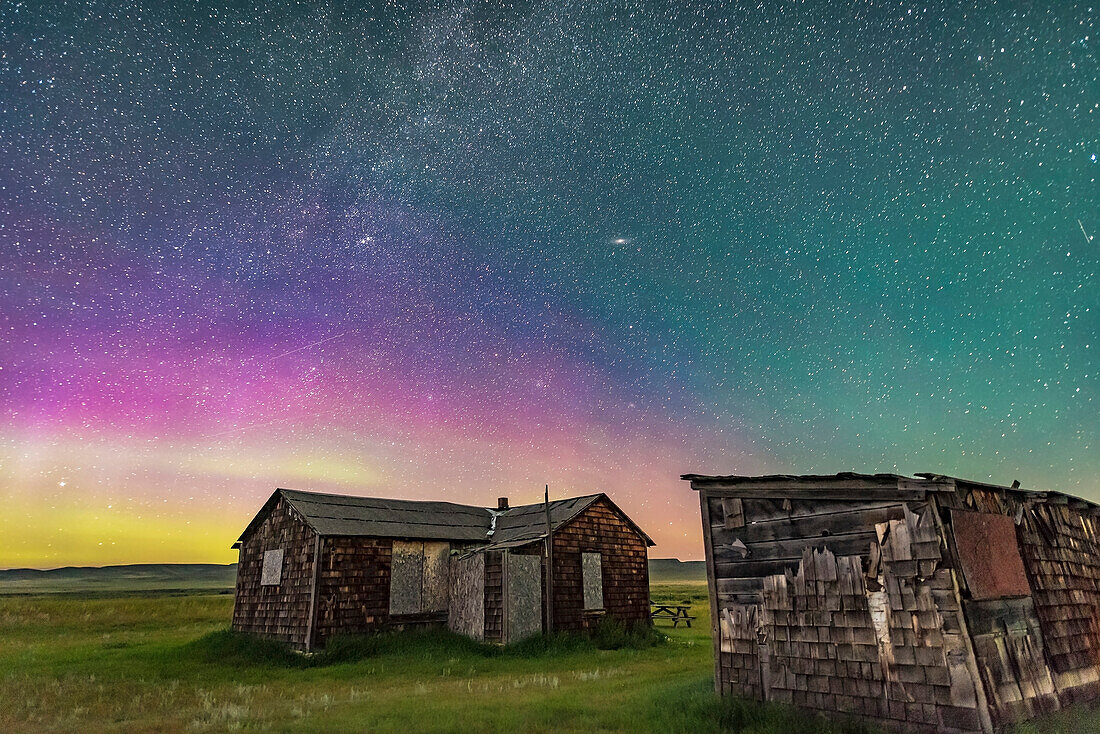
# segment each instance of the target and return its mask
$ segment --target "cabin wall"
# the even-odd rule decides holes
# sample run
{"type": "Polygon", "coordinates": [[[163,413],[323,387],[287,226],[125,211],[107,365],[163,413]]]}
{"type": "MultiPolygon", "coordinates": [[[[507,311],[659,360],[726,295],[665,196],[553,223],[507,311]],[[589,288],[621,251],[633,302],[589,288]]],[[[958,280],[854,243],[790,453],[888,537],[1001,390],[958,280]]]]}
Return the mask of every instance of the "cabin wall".
{"type": "Polygon", "coordinates": [[[336,634],[352,634],[376,631],[389,623],[390,572],[391,568],[392,540],[355,537],[324,537],[321,542],[321,565],[318,580],[314,644],[323,645],[326,639],[336,634]]]}
{"type": "MultiPolygon", "coordinates": [[[[630,626],[650,624],[648,561],[648,546],[635,530],[605,501],[601,498],[572,521],[555,532],[553,543],[554,579],[554,630],[577,632],[592,629],[604,615],[630,626]],[[601,558],[604,608],[602,612],[585,611],[582,565],[582,552],[600,552],[601,558]]],[[[537,543],[530,552],[542,553],[537,543]]]]}
{"type": "Polygon", "coordinates": [[[702,491],[701,496],[716,645],[716,688],[723,694],[780,701],[828,713],[841,712],[876,719],[891,727],[912,731],[980,731],[989,725],[982,692],[973,684],[975,668],[952,570],[941,555],[944,542],[933,510],[921,492],[899,491],[897,487],[832,487],[835,500],[821,500],[802,485],[788,488],[793,498],[783,499],[785,488],[702,491]]]}
{"type": "Polygon", "coordinates": [[[1001,613],[1004,622],[1020,624],[1016,619],[1037,621],[1037,635],[1043,646],[1031,652],[1046,663],[1060,704],[1100,700],[1100,539],[1097,535],[1097,518],[1092,507],[1083,503],[1029,502],[1027,495],[968,486],[964,484],[953,498],[955,506],[987,513],[1005,515],[1013,519],[1033,602],[1024,616],[1001,613]]]}
{"type": "Polygon", "coordinates": [[[265,518],[241,543],[237,577],[232,629],[287,643],[299,648],[305,647],[309,630],[310,605],[316,535],[297,515],[281,497],[265,518]],[[284,551],[279,584],[261,585],[264,552],[280,550],[284,551]]]}
{"type": "Polygon", "coordinates": [[[1062,703],[1100,699],[1100,543],[1097,536],[1097,517],[1063,505],[1037,505],[1025,513],[1026,520],[1019,528],[1022,551],[1032,586],[1036,613],[1043,631],[1047,655],[1062,703]]]}

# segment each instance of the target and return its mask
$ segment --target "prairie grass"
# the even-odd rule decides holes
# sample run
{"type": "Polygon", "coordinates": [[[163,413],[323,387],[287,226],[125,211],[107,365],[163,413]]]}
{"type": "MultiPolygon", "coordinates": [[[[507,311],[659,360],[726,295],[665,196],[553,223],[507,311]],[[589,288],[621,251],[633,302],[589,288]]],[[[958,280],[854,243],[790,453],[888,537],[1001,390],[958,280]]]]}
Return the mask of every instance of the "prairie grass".
{"type": "MultiPolygon", "coordinates": [[[[336,639],[325,653],[309,659],[284,647],[227,632],[233,598],[222,595],[112,597],[108,598],[9,597],[0,600],[0,732],[114,732],[307,731],[432,732],[675,732],[770,734],[850,734],[873,731],[854,723],[833,723],[786,708],[718,699],[712,692],[713,664],[705,586],[694,584],[655,585],[652,596],[664,602],[692,602],[696,625],[641,635],[609,626],[590,640],[562,635],[500,649],[441,632],[336,639]]],[[[1099,731],[1097,714],[1085,711],[1065,714],[1025,730],[1029,734],[1099,731]]]]}

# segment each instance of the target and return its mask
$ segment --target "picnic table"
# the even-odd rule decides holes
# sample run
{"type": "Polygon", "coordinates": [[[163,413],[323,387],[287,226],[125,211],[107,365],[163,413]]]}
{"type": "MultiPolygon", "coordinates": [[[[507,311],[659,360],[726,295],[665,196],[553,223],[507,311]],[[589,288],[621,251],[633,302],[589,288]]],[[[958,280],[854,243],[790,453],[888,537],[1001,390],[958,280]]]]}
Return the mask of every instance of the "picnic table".
{"type": "Polygon", "coordinates": [[[691,628],[691,621],[696,617],[689,615],[690,605],[664,604],[659,604],[651,601],[651,617],[654,621],[659,620],[668,620],[672,621],[672,627],[677,627],[680,622],[684,622],[687,627],[691,628]]]}

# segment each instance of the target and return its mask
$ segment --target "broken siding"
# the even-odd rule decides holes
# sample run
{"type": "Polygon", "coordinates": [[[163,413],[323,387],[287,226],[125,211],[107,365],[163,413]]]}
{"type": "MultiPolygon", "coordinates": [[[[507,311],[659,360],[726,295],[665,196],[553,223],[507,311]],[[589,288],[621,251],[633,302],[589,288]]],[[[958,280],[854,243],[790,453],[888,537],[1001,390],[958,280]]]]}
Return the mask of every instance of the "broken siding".
{"type": "Polygon", "coordinates": [[[718,610],[717,685],[724,693],[785,702],[825,712],[849,712],[915,731],[980,731],[984,713],[970,674],[972,665],[951,570],[942,566],[941,539],[931,509],[916,492],[891,494],[863,486],[848,499],[830,500],[800,498],[774,497],[750,489],[736,497],[703,495],[710,520],[705,528],[713,569],[712,594],[718,610]]]}
{"type": "MultiPolygon", "coordinates": [[[[315,534],[280,497],[263,519],[241,540],[232,628],[236,631],[246,632],[281,641],[300,648],[305,647],[309,625],[315,534]],[[263,584],[265,553],[282,552],[277,583],[263,584]]],[[[267,581],[274,581],[274,568],[269,567],[267,581]]],[[[270,565],[278,554],[267,555],[270,565]]]]}
{"type": "Polygon", "coordinates": [[[1026,494],[1007,493],[961,484],[957,502],[966,508],[1006,515],[1014,520],[1034,602],[1035,616],[1039,619],[1045,659],[1049,664],[1059,699],[1063,703],[1100,698],[1100,545],[1098,541],[1096,508],[1082,502],[1030,501],[1026,494]]]}

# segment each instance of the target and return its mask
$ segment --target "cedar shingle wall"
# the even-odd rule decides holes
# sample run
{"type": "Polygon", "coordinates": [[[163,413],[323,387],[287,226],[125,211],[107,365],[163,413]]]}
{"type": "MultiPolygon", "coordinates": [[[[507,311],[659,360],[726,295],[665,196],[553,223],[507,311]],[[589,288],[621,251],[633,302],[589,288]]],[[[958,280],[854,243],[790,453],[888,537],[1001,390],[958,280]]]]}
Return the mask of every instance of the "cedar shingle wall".
{"type": "Polygon", "coordinates": [[[1055,672],[1061,674],[1100,667],[1100,546],[1097,542],[1096,519],[1065,506],[1039,505],[1026,514],[1028,520],[1020,529],[1024,558],[1032,581],[1037,612],[1043,627],[1048,656],[1055,672]]]}
{"type": "Polygon", "coordinates": [[[1095,682],[1100,676],[1100,539],[1097,534],[1097,517],[1087,510],[1060,504],[1035,504],[1021,509],[1017,501],[1000,493],[974,490],[966,496],[967,506],[987,512],[996,512],[1019,518],[1017,529],[1021,552],[1031,585],[1035,611],[1040,623],[1045,651],[1061,700],[1066,703],[1100,698],[1100,685],[1095,682]]]}
{"type": "Polygon", "coordinates": [[[824,712],[846,712],[877,719],[905,731],[977,731],[981,726],[976,695],[967,664],[966,642],[951,570],[942,565],[940,538],[930,506],[922,502],[875,501],[761,500],[712,496],[707,499],[708,532],[715,569],[714,592],[718,603],[718,686],[721,693],[776,700],[824,712]]]}
{"type": "Polygon", "coordinates": [[[485,563],[485,641],[501,642],[503,633],[503,599],[502,554],[498,552],[487,552],[485,563]]]}
{"type": "Polygon", "coordinates": [[[379,629],[389,621],[389,599],[392,541],[388,539],[330,537],[323,539],[321,570],[318,587],[318,614],[316,640],[318,644],[334,634],[370,632],[379,629]]]}
{"type": "Polygon", "coordinates": [[[629,625],[650,624],[648,564],[648,549],[643,539],[602,498],[567,525],[556,532],[554,538],[554,625],[556,631],[579,631],[591,627],[599,617],[584,614],[580,552],[600,552],[602,556],[603,584],[606,615],[629,625]]]}
{"type": "Polygon", "coordinates": [[[280,498],[264,520],[243,542],[240,551],[232,627],[235,631],[248,632],[267,638],[289,643],[297,647],[304,647],[308,627],[315,535],[280,498]],[[284,551],[281,580],[278,585],[260,586],[264,551],[280,549],[284,551]]]}

